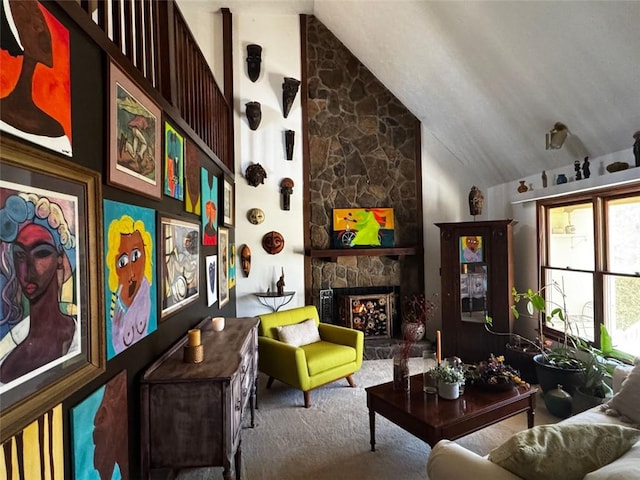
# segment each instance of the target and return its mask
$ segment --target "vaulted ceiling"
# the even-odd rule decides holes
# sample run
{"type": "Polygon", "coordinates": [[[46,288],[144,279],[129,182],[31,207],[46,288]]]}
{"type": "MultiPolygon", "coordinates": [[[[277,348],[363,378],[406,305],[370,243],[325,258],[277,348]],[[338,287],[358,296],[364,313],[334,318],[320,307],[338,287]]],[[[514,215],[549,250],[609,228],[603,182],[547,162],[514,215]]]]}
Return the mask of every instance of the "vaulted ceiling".
{"type": "MultiPolygon", "coordinates": [[[[343,42],[422,122],[430,141],[440,145],[448,158],[474,170],[485,185],[495,185],[571,164],[587,155],[592,158],[631,148],[634,142],[633,133],[640,130],[640,1],[476,1],[360,0],[180,0],[180,7],[216,11],[224,5],[234,14],[313,14],[343,42]],[[545,150],[545,135],[557,122],[565,123],[571,133],[561,150],[545,150]]],[[[634,157],[630,152],[628,161],[633,167],[634,157]]]]}

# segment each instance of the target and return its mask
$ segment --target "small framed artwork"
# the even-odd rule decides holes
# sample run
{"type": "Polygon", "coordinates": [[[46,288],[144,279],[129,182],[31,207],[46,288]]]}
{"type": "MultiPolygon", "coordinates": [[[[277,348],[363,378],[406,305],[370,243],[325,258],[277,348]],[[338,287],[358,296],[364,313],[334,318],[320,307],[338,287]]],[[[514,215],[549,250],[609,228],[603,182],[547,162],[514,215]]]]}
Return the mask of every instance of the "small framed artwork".
{"type": "Polygon", "coordinates": [[[202,245],[217,246],[218,215],[218,178],[205,168],[201,167],[201,207],[202,229],[202,245]]]}
{"type": "Polygon", "coordinates": [[[161,315],[163,319],[199,298],[200,226],[200,224],[190,221],[162,216],[160,220],[160,228],[162,241],[160,263],[162,273],[163,287],[161,296],[161,315]]]}
{"type": "Polygon", "coordinates": [[[460,236],[460,255],[461,263],[470,263],[483,262],[483,240],[481,236],[460,236]]]}
{"type": "Polygon", "coordinates": [[[161,140],[161,110],[115,63],[110,62],[109,90],[110,113],[109,122],[109,151],[107,176],[108,184],[156,199],[161,199],[161,159],[162,155],[161,140]]]}
{"type": "Polygon", "coordinates": [[[207,289],[207,304],[210,308],[217,300],[217,284],[218,280],[217,271],[217,255],[211,255],[206,257],[206,267],[207,289]]]}
{"type": "Polygon", "coordinates": [[[184,190],[184,138],[169,122],[165,122],[165,145],[164,168],[164,194],[178,200],[183,200],[184,190]]]}
{"type": "Polygon", "coordinates": [[[224,180],[223,203],[223,219],[224,225],[229,226],[234,226],[234,185],[225,178],[224,180]]]}
{"type": "Polygon", "coordinates": [[[221,308],[228,303],[229,299],[229,230],[224,227],[220,227],[218,233],[219,269],[218,267],[219,279],[218,283],[219,287],[219,307],[221,308]]]}
{"type": "Polygon", "coordinates": [[[3,318],[0,327],[0,406],[1,443],[105,370],[104,339],[104,317],[100,311],[100,293],[102,286],[101,182],[99,174],[28,145],[2,137],[0,148],[0,219],[0,247],[3,318]]]}
{"type": "Polygon", "coordinates": [[[229,245],[229,288],[231,289],[235,287],[236,283],[236,247],[234,243],[229,245]]]}

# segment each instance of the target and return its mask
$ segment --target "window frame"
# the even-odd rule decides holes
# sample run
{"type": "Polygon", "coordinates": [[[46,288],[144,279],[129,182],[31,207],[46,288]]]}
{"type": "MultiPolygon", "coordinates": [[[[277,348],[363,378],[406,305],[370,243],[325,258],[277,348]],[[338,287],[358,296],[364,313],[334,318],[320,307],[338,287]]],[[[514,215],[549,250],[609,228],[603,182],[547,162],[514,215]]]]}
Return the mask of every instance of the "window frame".
{"type": "MultiPolygon", "coordinates": [[[[612,275],[636,278],[640,275],[609,271],[608,244],[607,231],[608,227],[607,206],[609,201],[630,197],[640,196],[640,182],[621,186],[611,187],[542,199],[536,201],[536,218],[538,241],[537,263],[538,267],[538,289],[542,286],[548,270],[564,270],[556,266],[549,265],[550,244],[548,220],[548,211],[553,208],[564,207],[578,204],[591,203],[593,211],[594,270],[587,270],[567,267],[565,271],[593,273],[593,299],[594,345],[601,346],[600,325],[605,323],[604,309],[605,305],[605,275],[612,275]]],[[[543,319],[543,333],[546,337],[556,340],[563,338],[563,332],[549,327],[543,319]]]]}

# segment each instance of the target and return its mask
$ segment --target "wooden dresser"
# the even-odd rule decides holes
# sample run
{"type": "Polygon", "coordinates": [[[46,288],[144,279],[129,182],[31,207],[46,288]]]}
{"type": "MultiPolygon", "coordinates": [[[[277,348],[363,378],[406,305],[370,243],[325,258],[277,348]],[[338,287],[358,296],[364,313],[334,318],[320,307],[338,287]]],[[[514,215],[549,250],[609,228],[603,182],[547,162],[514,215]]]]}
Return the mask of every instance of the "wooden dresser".
{"type": "Polygon", "coordinates": [[[256,396],[257,366],[257,318],[226,318],[224,331],[218,332],[213,331],[210,318],[205,318],[196,328],[201,328],[201,341],[204,347],[204,361],[196,364],[183,362],[183,347],[187,342],[186,336],[149,367],[145,372],[141,381],[141,447],[142,479],[158,478],[158,473],[189,467],[222,466],[224,480],[230,480],[235,466],[236,479],[240,480],[242,415],[249,404],[251,412],[251,426],[254,427],[254,411],[256,396]]]}

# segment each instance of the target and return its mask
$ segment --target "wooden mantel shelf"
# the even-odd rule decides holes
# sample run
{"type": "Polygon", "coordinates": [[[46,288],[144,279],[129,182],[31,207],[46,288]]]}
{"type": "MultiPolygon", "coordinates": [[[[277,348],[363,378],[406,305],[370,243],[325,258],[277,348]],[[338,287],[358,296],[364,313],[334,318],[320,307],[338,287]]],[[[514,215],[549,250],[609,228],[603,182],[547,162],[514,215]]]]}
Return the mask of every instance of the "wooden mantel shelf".
{"type": "Polygon", "coordinates": [[[418,255],[422,249],[416,246],[410,247],[376,248],[355,248],[333,249],[308,249],[305,254],[310,257],[314,258],[318,258],[330,261],[337,261],[337,257],[348,256],[387,256],[395,259],[409,255],[418,255]]]}

